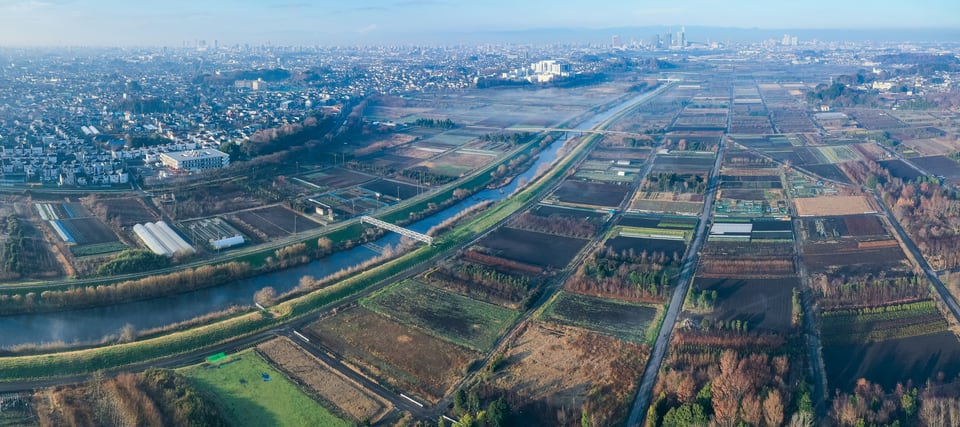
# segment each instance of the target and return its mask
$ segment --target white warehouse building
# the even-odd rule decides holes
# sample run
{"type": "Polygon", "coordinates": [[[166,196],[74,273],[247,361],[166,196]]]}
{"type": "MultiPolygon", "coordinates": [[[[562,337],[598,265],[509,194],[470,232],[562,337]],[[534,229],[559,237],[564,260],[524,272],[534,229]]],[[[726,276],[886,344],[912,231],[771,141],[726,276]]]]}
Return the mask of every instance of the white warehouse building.
{"type": "Polygon", "coordinates": [[[163,164],[171,169],[192,171],[222,168],[229,165],[229,155],[216,149],[208,149],[182,151],[165,153],[160,154],[160,159],[163,164]]]}
{"type": "Polygon", "coordinates": [[[196,250],[182,238],[162,220],[155,223],[137,224],[133,227],[133,231],[147,246],[154,254],[171,256],[177,253],[193,254],[196,250]]]}

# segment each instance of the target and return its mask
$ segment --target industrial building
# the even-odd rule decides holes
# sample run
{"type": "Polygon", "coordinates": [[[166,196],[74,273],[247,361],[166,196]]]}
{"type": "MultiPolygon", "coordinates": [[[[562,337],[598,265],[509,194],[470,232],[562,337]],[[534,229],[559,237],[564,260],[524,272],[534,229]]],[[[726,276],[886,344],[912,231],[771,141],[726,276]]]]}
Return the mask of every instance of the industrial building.
{"type": "Polygon", "coordinates": [[[222,168],[229,165],[229,155],[216,149],[206,148],[208,149],[182,151],[165,153],[160,154],[160,159],[163,165],[175,170],[193,171],[222,168]]]}

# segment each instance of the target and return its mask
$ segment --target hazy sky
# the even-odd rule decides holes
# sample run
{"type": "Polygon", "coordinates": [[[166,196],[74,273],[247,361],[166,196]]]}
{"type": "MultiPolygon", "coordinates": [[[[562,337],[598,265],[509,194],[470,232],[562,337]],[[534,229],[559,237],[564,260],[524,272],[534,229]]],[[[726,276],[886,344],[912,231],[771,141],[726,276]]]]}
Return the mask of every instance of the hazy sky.
{"type": "Polygon", "coordinates": [[[620,0],[377,0],[264,1],[250,0],[219,1],[211,0],[0,0],[0,45],[179,45],[186,41],[219,40],[221,44],[271,42],[277,44],[383,43],[411,37],[422,40],[423,34],[434,32],[471,32],[481,30],[518,30],[544,28],[598,28],[661,25],[671,26],[688,25],[775,29],[945,28],[960,29],[960,1],[956,0],[620,0]]]}

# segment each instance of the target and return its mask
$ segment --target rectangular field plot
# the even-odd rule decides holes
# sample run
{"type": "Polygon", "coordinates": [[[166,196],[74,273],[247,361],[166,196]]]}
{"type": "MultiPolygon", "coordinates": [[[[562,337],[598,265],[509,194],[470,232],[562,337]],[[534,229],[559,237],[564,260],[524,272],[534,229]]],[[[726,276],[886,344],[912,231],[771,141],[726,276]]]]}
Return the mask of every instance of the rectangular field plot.
{"type": "Polygon", "coordinates": [[[300,384],[319,396],[326,402],[356,422],[374,422],[386,415],[393,406],[336,371],[285,336],[259,344],[257,348],[265,357],[300,384]]]}
{"type": "Polygon", "coordinates": [[[952,179],[955,178],[960,178],[960,164],[944,156],[933,156],[929,157],[912,158],[911,161],[919,167],[934,175],[952,179]]]}
{"type": "Polygon", "coordinates": [[[551,197],[563,203],[568,203],[578,205],[585,205],[607,207],[618,207],[623,200],[630,191],[630,186],[608,183],[588,182],[568,179],[561,186],[551,197]]]}
{"type": "Polygon", "coordinates": [[[685,240],[672,240],[621,236],[623,235],[606,240],[605,246],[611,249],[617,253],[630,253],[639,254],[643,252],[652,253],[662,253],[669,257],[682,257],[686,248],[685,240]]]}
{"type": "Polygon", "coordinates": [[[921,173],[905,162],[899,159],[897,160],[893,160],[879,161],[878,163],[883,167],[889,171],[892,176],[908,181],[914,180],[922,175],[921,173]]]}
{"type": "Polygon", "coordinates": [[[428,286],[412,280],[407,280],[384,289],[361,301],[362,306],[393,319],[421,328],[429,333],[465,347],[481,351],[488,351],[504,331],[513,324],[519,315],[516,311],[492,304],[483,302],[428,286]]]}
{"type": "Polygon", "coordinates": [[[281,237],[317,228],[321,225],[303,216],[286,208],[281,206],[271,206],[253,210],[237,212],[232,216],[269,238],[274,238],[281,237]]]}
{"type": "Polygon", "coordinates": [[[698,220],[695,218],[670,216],[648,215],[624,215],[619,220],[618,225],[629,227],[656,228],[673,229],[681,229],[690,230],[696,227],[698,220]]]}
{"type": "Polygon", "coordinates": [[[420,189],[417,186],[401,182],[385,180],[379,180],[368,183],[362,185],[362,188],[374,193],[380,193],[383,197],[392,198],[399,200],[405,200],[414,197],[420,193],[420,189]]]}
{"type": "Polygon", "coordinates": [[[908,267],[907,258],[896,240],[867,241],[861,242],[846,240],[838,242],[822,243],[807,242],[803,246],[803,262],[811,272],[827,271],[851,275],[875,273],[879,271],[904,269],[908,267]]]}
{"type": "Polygon", "coordinates": [[[804,218],[800,220],[801,228],[806,239],[815,241],[824,240],[834,240],[844,238],[858,238],[878,236],[889,236],[883,224],[877,216],[871,215],[853,215],[851,216],[838,216],[814,218],[804,218]]]}
{"type": "Polygon", "coordinates": [[[144,204],[143,200],[139,198],[128,198],[106,199],[101,198],[95,203],[96,209],[101,209],[104,215],[103,219],[110,221],[116,220],[122,226],[131,226],[139,223],[154,222],[159,219],[155,212],[147,208],[144,204]]]}
{"type": "Polygon", "coordinates": [[[316,185],[323,187],[338,189],[360,184],[374,180],[374,177],[354,171],[339,168],[337,169],[327,169],[323,171],[308,175],[304,179],[316,185]]]}
{"type": "Polygon", "coordinates": [[[540,204],[530,212],[542,217],[562,217],[576,219],[584,219],[594,221],[599,221],[609,216],[608,211],[600,211],[592,209],[546,205],[540,204]]]}
{"type": "Polygon", "coordinates": [[[508,396],[523,396],[521,406],[514,407],[514,426],[557,426],[570,425],[570,420],[577,420],[582,406],[610,408],[609,420],[625,420],[637,383],[637,379],[641,377],[649,354],[650,347],[578,328],[553,323],[533,321],[510,343],[504,358],[503,367],[495,372],[489,382],[492,387],[502,391],[508,396]],[[593,389],[603,389],[603,393],[590,392],[593,389]]]}
{"type": "Polygon", "coordinates": [[[711,170],[715,162],[715,156],[706,154],[661,154],[656,157],[652,171],[654,173],[696,173],[705,174],[711,170]]]}
{"type": "Polygon", "coordinates": [[[65,232],[79,245],[85,245],[106,243],[119,241],[117,237],[110,228],[97,219],[92,217],[87,218],[67,219],[61,219],[57,221],[65,232]]]}
{"type": "Polygon", "coordinates": [[[318,337],[327,348],[362,367],[367,372],[386,381],[398,389],[409,389],[436,402],[448,389],[460,379],[463,368],[473,360],[480,357],[479,353],[435,337],[408,326],[395,322],[364,308],[355,308],[341,311],[335,315],[310,325],[308,329],[310,334],[318,337]]]}
{"type": "Polygon", "coordinates": [[[561,291],[550,305],[543,311],[542,318],[563,324],[582,327],[630,341],[640,343],[654,337],[656,331],[651,331],[651,326],[659,314],[659,309],[649,305],[634,304],[612,299],[593,297],[565,291],[561,291]]]}
{"type": "Polygon", "coordinates": [[[853,215],[871,213],[876,211],[865,196],[827,196],[823,197],[799,198],[794,200],[798,216],[820,216],[843,215],[853,215]]]}
{"type": "Polygon", "coordinates": [[[728,322],[735,321],[746,322],[748,330],[788,331],[791,326],[791,302],[793,289],[799,287],[799,280],[794,277],[773,279],[744,279],[722,278],[713,279],[699,278],[695,280],[692,294],[716,291],[716,300],[712,312],[706,315],[716,322],[728,322]]]}
{"type": "Polygon", "coordinates": [[[480,241],[479,245],[489,250],[493,255],[546,268],[563,269],[583,247],[589,240],[583,239],[553,235],[505,227],[501,227],[480,241]]]}
{"type": "Polygon", "coordinates": [[[945,331],[936,333],[862,344],[834,345],[824,345],[823,354],[826,374],[829,388],[852,389],[860,378],[864,378],[889,390],[894,388],[897,383],[905,384],[910,380],[916,385],[925,383],[927,379],[936,379],[942,371],[944,379],[955,379],[960,372],[960,342],[952,332],[945,331]]]}
{"type": "Polygon", "coordinates": [[[233,426],[261,426],[265,425],[288,426],[318,425],[329,426],[349,426],[353,424],[336,417],[252,351],[246,351],[229,356],[231,360],[216,366],[205,364],[185,368],[180,371],[196,386],[215,400],[233,426]]]}
{"type": "Polygon", "coordinates": [[[818,164],[816,165],[802,165],[800,168],[808,171],[820,177],[830,180],[843,183],[850,183],[849,179],[841,169],[834,164],[818,164]]]}

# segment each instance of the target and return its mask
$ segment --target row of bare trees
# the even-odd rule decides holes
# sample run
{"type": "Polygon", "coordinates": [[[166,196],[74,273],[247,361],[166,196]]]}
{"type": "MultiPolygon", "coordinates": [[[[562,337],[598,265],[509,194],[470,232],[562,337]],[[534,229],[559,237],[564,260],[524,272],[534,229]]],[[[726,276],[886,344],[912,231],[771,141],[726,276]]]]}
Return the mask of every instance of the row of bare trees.
{"type": "Polygon", "coordinates": [[[597,232],[597,224],[586,218],[574,218],[563,216],[555,216],[545,217],[537,215],[528,211],[515,218],[511,223],[511,227],[555,235],[579,238],[590,238],[597,232]]]}

